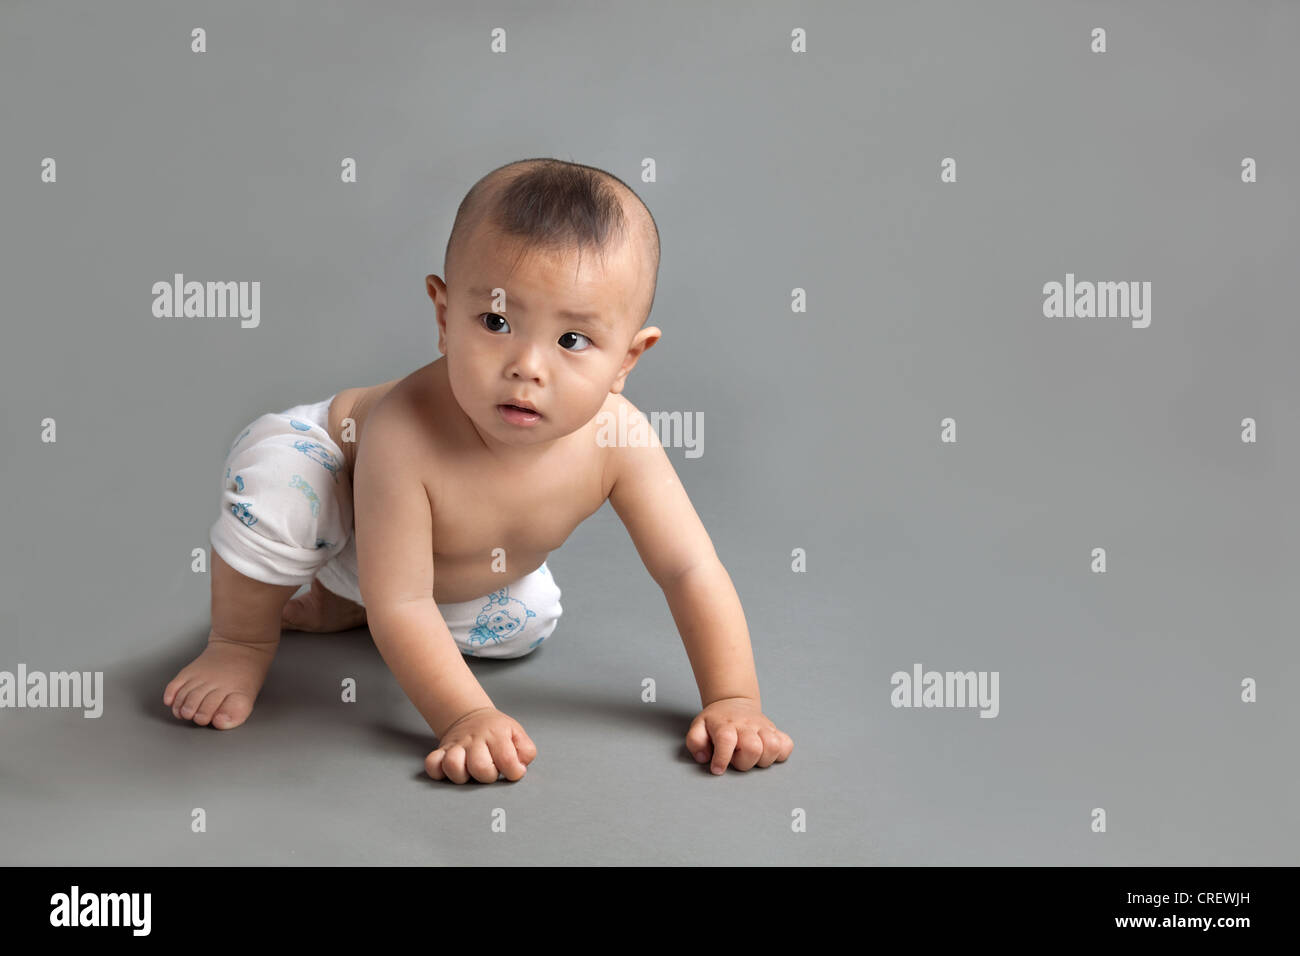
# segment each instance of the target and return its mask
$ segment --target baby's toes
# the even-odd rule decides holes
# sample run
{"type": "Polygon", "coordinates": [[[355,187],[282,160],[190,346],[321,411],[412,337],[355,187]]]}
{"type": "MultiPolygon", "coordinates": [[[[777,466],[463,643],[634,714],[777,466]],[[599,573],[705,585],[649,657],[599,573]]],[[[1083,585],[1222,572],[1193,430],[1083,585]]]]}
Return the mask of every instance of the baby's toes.
{"type": "Polygon", "coordinates": [[[228,691],[214,688],[209,690],[198,705],[193,715],[193,720],[196,725],[205,726],[209,723],[224,699],[228,696],[228,691]]]}
{"type": "Polygon", "coordinates": [[[192,681],[192,676],[183,669],[179,674],[168,683],[164,689],[163,704],[177,710],[176,705],[181,690],[192,681]]]}
{"type": "Polygon", "coordinates": [[[211,721],[211,725],[217,729],[224,730],[234,729],[246,721],[253,708],[253,698],[243,692],[233,692],[228,694],[216,710],[216,714],[211,721]]]}
{"type": "Polygon", "coordinates": [[[176,694],[173,701],[172,709],[174,716],[180,719],[188,719],[197,707],[199,699],[194,700],[194,705],[190,706],[189,697],[205,686],[206,682],[197,678],[192,678],[184,684],[176,694]],[[185,713],[188,706],[189,712],[185,713]]]}

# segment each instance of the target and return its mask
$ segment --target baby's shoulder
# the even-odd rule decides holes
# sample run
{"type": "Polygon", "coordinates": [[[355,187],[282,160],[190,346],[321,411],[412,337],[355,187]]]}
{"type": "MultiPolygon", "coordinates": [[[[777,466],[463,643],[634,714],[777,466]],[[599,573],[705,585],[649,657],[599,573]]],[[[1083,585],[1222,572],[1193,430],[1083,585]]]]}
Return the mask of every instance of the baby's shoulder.
{"type": "Polygon", "coordinates": [[[615,448],[638,447],[653,440],[652,436],[644,433],[652,432],[650,419],[630,400],[621,393],[610,393],[595,421],[598,431],[598,444],[615,448]]]}
{"type": "Polygon", "coordinates": [[[373,452],[386,458],[396,456],[410,457],[412,448],[426,447],[428,440],[429,419],[426,399],[420,398],[418,385],[408,379],[400,382],[381,393],[371,396],[372,402],[365,411],[361,439],[362,447],[370,447],[373,452]]]}
{"type": "Polygon", "coordinates": [[[595,444],[602,453],[602,484],[606,498],[622,472],[639,467],[645,453],[644,449],[659,447],[660,443],[648,417],[630,400],[620,393],[610,393],[594,421],[595,431],[595,444]]]}
{"type": "Polygon", "coordinates": [[[614,416],[610,423],[614,423],[620,414],[628,417],[639,416],[644,417],[635,404],[622,393],[610,393],[603,404],[601,412],[606,415],[614,416]]]}

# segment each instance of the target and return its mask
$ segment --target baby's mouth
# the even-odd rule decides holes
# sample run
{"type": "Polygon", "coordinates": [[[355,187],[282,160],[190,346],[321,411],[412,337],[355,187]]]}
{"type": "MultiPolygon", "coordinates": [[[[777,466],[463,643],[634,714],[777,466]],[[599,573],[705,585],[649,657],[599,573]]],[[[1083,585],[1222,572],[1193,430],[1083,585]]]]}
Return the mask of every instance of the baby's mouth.
{"type": "Polygon", "coordinates": [[[499,414],[509,423],[517,425],[526,425],[538,423],[544,417],[535,410],[510,403],[504,403],[496,406],[499,414]]]}

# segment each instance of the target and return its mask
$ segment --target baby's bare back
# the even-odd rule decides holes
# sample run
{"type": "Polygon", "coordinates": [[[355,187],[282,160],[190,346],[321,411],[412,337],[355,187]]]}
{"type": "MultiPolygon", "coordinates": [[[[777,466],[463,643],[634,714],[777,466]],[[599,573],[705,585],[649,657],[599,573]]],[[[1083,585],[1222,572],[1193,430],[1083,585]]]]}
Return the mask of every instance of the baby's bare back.
{"type": "MultiPolygon", "coordinates": [[[[485,446],[474,425],[457,404],[447,381],[445,359],[440,359],[397,381],[339,392],[330,406],[329,432],[345,453],[346,470],[351,479],[358,450],[371,434],[366,456],[374,456],[380,467],[421,483],[430,508],[429,541],[434,567],[433,599],[439,604],[471,601],[536,570],[582,521],[600,508],[609,494],[605,473],[606,450],[595,441],[595,422],[555,441],[535,456],[521,456],[514,464],[505,464],[485,446]],[[343,442],[346,419],[354,422],[355,442],[343,442]]],[[[621,399],[611,394],[607,408],[621,399]]]]}

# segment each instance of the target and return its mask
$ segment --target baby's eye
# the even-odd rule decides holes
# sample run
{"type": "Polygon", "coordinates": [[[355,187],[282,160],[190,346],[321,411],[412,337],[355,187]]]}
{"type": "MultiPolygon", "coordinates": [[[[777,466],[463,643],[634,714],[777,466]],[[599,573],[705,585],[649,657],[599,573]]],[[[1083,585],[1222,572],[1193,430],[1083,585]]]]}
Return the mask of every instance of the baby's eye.
{"type": "Polygon", "coordinates": [[[586,341],[590,345],[590,340],[585,336],[580,333],[572,332],[566,332],[560,337],[559,341],[562,347],[572,351],[581,351],[586,350],[587,346],[576,349],[568,349],[564,342],[571,337],[586,341]]]}
{"type": "MultiPolygon", "coordinates": [[[[509,329],[508,323],[504,317],[494,313],[488,313],[478,316],[482,320],[486,316],[488,323],[493,319],[499,319],[505,328],[505,331],[509,329]]],[[[487,325],[489,331],[502,331],[502,328],[495,328],[487,325]]]]}

